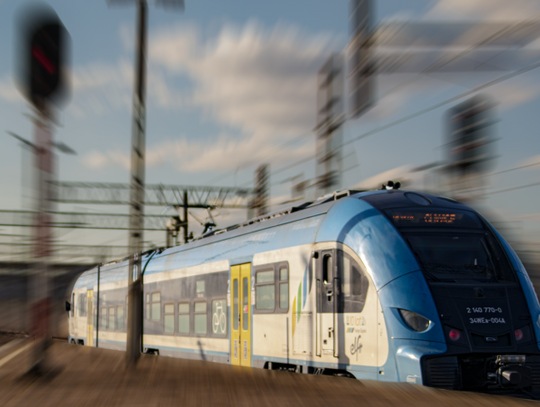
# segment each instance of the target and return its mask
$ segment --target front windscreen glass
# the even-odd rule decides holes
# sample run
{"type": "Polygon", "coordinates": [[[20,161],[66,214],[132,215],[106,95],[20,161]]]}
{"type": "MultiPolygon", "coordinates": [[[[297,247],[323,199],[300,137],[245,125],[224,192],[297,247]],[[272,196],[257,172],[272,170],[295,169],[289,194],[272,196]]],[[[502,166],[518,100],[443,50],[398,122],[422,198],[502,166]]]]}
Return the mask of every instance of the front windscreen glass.
{"type": "Polygon", "coordinates": [[[494,282],[513,281],[512,273],[500,256],[496,255],[489,242],[487,242],[485,234],[445,233],[426,233],[424,234],[406,234],[405,237],[409,243],[427,279],[434,282],[460,282],[467,283],[484,282],[489,283],[494,282]]]}

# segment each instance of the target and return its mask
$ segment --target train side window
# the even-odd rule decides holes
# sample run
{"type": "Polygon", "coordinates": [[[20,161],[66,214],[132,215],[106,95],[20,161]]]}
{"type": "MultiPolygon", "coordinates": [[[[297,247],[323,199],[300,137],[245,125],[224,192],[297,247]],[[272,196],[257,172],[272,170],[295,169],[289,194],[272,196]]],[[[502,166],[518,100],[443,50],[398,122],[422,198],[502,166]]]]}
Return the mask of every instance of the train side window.
{"type": "Polygon", "coordinates": [[[163,311],[164,319],[164,333],[169,334],[174,334],[175,330],[175,315],[174,304],[165,304],[164,307],[164,313],[163,311]]]}
{"type": "Polygon", "coordinates": [[[364,307],[368,289],[368,279],[367,277],[358,263],[348,255],[340,251],[340,266],[339,276],[342,283],[342,290],[343,296],[340,301],[342,312],[362,312],[364,307]]]}
{"type": "Polygon", "coordinates": [[[190,303],[180,303],[178,306],[178,333],[182,335],[190,335],[190,303]]]}
{"type": "Polygon", "coordinates": [[[323,280],[324,284],[331,284],[333,279],[333,274],[332,272],[333,268],[333,264],[332,257],[330,254],[325,254],[323,258],[323,280]]]}
{"type": "Polygon", "coordinates": [[[115,307],[109,307],[108,310],[108,329],[111,330],[115,330],[115,321],[116,317],[115,312],[115,307]]]}
{"type": "Polygon", "coordinates": [[[207,333],[207,302],[194,302],[194,334],[199,335],[205,336],[207,333]]]}
{"type": "Polygon", "coordinates": [[[117,320],[117,330],[122,331],[124,331],[124,306],[122,305],[118,305],[117,308],[116,312],[117,320]]]}
{"type": "Polygon", "coordinates": [[[288,266],[280,266],[279,269],[279,307],[281,311],[288,311],[289,305],[289,273],[288,266]]]}
{"type": "Polygon", "coordinates": [[[75,305],[76,307],[75,298],[75,293],[72,293],[72,301],[70,315],[72,317],[76,316],[75,315],[75,305]]]}
{"type": "Polygon", "coordinates": [[[196,296],[199,297],[204,297],[205,289],[205,280],[199,280],[197,281],[196,282],[196,296]]]}
{"type": "Polygon", "coordinates": [[[151,310],[150,293],[146,293],[145,298],[145,317],[148,321],[151,317],[151,310]]]}
{"type": "Polygon", "coordinates": [[[345,298],[349,298],[351,294],[351,269],[350,260],[347,256],[343,256],[343,278],[342,289],[343,295],[345,298]]]}
{"type": "Polygon", "coordinates": [[[81,317],[86,317],[87,315],[87,297],[86,293],[84,294],[79,294],[79,298],[78,302],[79,306],[78,311],[78,316],[81,317]]]}
{"type": "Polygon", "coordinates": [[[358,268],[354,266],[351,268],[352,292],[352,296],[362,296],[363,290],[364,279],[362,278],[362,274],[358,268]]]}
{"type": "Polygon", "coordinates": [[[261,270],[256,272],[255,277],[255,292],[256,298],[255,305],[255,309],[259,311],[273,312],[275,308],[275,289],[274,270],[272,267],[271,269],[261,270]]]}
{"type": "Polygon", "coordinates": [[[151,320],[156,321],[160,321],[161,319],[161,299],[160,292],[155,292],[151,294],[151,320]]]}
{"type": "Polygon", "coordinates": [[[242,286],[243,295],[242,304],[243,311],[242,318],[242,324],[243,324],[242,328],[244,331],[248,331],[249,327],[249,309],[248,311],[249,303],[249,286],[248,279],[249,278],[245,277],[241,280],[243,281],[242,286]]]}
{"type": "Polygon", "coordinates": [[[102,329],[107,329],[107,308],[103,307],[105,308],[101,308],[101,315],[100,322],[101,320],[100,327],[102,329]]]}
{"type": "Polygon", "coordinates": [[[233,328],[236,332],[238,330],[239,314],[239,306],[238,279],[234,279],[233,282],[233,328]]]}

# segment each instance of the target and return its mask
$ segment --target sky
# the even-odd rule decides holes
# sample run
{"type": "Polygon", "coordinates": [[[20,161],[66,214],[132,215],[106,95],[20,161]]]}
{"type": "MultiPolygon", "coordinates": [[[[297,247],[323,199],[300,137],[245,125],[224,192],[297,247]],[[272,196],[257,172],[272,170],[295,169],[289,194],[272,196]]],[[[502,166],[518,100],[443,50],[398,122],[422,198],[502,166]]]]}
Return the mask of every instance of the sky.
{"type": "MultiPolygon", "coordinates": [[[[149,5],[146,140],[146,183],[153,184],[238,186],[252,187],[254,170],[260,163],[270,163],[271,202],[275,205],[291,198],[291,177],[314,178],[315,137],[317,72],[331,53],[345,53],[349,39],[349,5],[347,0],[280,0],[266,1],[228,0],[187,0],[184,13],[149,5]]],[[[135,17],[135,4],[109,5],[105,0],[85,1],[59,0],[50,2],[71,36],[71,97],[60,112],[54,138],[70,146],[78,155],[57,155],[57,178],[62,181],[129,182],[135,17]]],[[[410,169],[445,159],[446,110],[477,93],[474,89],[534,63],[540,41],[525,46],[530,55],[523,60],[504,53],[511,69],[493,72],[384,74],[376,77],[376,105],[359,119],[349,119],[343,127],[344,153],[343,189],[388,175],[414,180],[411,186],[436,188],[436,172],[410,174],[410,169]],[[416,116],[395,125],[386,126],[407,116],[416,116]]],[[[489,164],[489,175],[540,162],[540,144],[537,130],[540,126],[540,69],[534,69],[481,89],[496,102],[495,159],[489,164]]],[[[514,22],[540,18],[540,3],[534,0],[407,0],[374,0],[374,23],[414,21],[435,22],[468,21],[478,24],[495,21],[514,22]]],[[[523,187],[511,192],[498,192],[539,182],[540,165],[483,177],[485,197],[478,205],[505,221],[518,239],[539,241],[540,215],[539,207],[540,186],[523,187]]],[[[24,1],[0,0],[0,89],[0,120],[6,130],[32,140],[32,126],[26,115],[32,110],[14,84],[15,46],[19,33],[15,18],[24,1]]],[[[0,209],[26,209],[30,153],[4,132],[0,160],[2,191],[0,209]]],[[[56,237],[63,243],[127,245],[127,231],[60,231],[56,237]]],[[[82,212],[127,213],[127,208],[63,204],[57,210],[82,212]]],[[[217,210],[214,215],[220,228],[246,219],[245,211],[217,210]]],[[[146,233],[145,240],[162,246],[165,233],[146,233]]],[[[145,213],[172,213],[168,208],[147,207],[145,213]]],[[[21,233],[14,228],[2,227],[0,234],[21,233]]],[[[1,242],[13,241],[13,237],[3,235],[1,242]]],[[[193,211],[203,219],[205,211],[193,211]]]]}

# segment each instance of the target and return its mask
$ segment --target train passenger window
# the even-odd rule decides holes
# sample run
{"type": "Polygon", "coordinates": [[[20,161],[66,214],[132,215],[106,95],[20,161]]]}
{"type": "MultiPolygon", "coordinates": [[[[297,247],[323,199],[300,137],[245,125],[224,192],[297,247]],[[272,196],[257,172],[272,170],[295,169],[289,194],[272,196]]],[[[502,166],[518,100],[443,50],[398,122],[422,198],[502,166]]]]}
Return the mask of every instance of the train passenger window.
{"type": "Polygon", "coordinates": [[[249,311],[248,306],[249,308],[249,289],[248,278],[244,276],[243,281],[243,289],[242,287],[243,294],[243,298],[242,302],[243,308],[243,314],[242,318],[243,324],[242,330],[247,331],[249,328],[249,318],[248,320],[249,311]]]}
{"type": "Polygon", "coordinates": [[[180,303],[178,307],[178,330],[179,334],[186,335],[190,335],[190,303],[180,303]]]}
{"type": "Polygon", "coordinates": [[[333,266],[332,257],[330,254],[326,254],[323,258],[323,280],[324,284],[331,284],[333,279],[333,266]]]}
{"type": "Polygon", "coordinates": [[[161,299],[160,294],[159,292],[155,292],[151,294],[151,320],[156,321],[160,321],[161,319],[161,299]]]}
{"type": "Polygon", "coordinates": [[[196,291],[197,297],[203,297],[205,292],[205,280],[198,280],[200,281],[196,281],[196,291]]]}
{"type": "Polygon", "coordinates": [[[106,309],[105,307],[101,309],[101,315],[100,322],[101,320],[100,327],[102,329],[107,329],[107,307],[106,309]]]}
{"type": "Polygon", "coordinates": [[[145,300],[146,298],[145,305],[145,317],[148,321],[151,317],[150,298],[150,293],[146,293],[145,300]]]}
{"type": "Polygon", "coordinates": [[[343,296],[346,298],[350,297],[351,293],[351,274],[350,269],[351,271],[350,259],[344,255],[343,260],[343,273],[342,288],[343,296]]]}
{"type": "Polygon", "coordinates": [[[363,292],[363,280],[362,275],[359,269],[355,266],[354,265],[351,269],[352,291],[352,296],[361,296],[363,292]]]}
{"type": "MultiPolygon", "coordinates": [[[[255,277],[255,296],[256,294],[255,309],[260,310],[273,311],[275,308],[275,289],[274,272],[273,268],[269,270],[257,271],[255,277]]],[[[247,278],[246,281],[247,284],[247,278]]]]}
{"type": "Polygon", "coordinates": [[[108,329],[111,330],[115,330],[115,321],[116,317],[115,312],[115,307],[109,307],[108,310],[108,329]]]}
{"type": "Polygon", "coordinates": [[[87,315],[87,297],[86,293],[84,294],[79,294],[79,298],[78,302],[79,306],[78,311],[78,316],[81,317],[86,317],[87,315]]]}
{"type": "Polygon", "coordinates": [[[359,264],[351,257],[341,251],[339,251],[338,271],[342,289],[342,295],[340,299],[340,312],[361,312],[364,307],[368,289],[368,281],[359,264]]]}
{"type": "Polygon", "coordinates": [[[289,306],[289,278],[288,267],[282,265],[279,269],[279,308],[282,310],[288,310],[289,306]]]}
{"type": "Polygon", "coordinates": [[[118,305],[120,306],[117,306],[116,314],[117,318],[117,330],[124,331],[124,306],[122,305],[118,305]]]}
{"type": "Polygon", "coordinates": [[[226,302],[224,299],[212,300],[212,331],[214,335],[220,335],[218,336],[226,335],[227,331],[227,311],[226,302]]]}
{"type": "Polygon", "coordinates": [[[175,320],[174,304],[165,304],[164,307],[164,333],[169,334],[174,334],[175,330],[175,325],[174,318],[175,320]]]}
{"type": "Polygon", "coordinates": [[[238,279],[234,279],[233,282],[233,328],[235,331],[238,330],[239,313],[239,309],[238,286],[238,279]]]}
{"type": "Polygon", "coordinates": [[[196,335],[207,335],[207,302],[195,302],[194,307],[194,331],[196,335]]]}

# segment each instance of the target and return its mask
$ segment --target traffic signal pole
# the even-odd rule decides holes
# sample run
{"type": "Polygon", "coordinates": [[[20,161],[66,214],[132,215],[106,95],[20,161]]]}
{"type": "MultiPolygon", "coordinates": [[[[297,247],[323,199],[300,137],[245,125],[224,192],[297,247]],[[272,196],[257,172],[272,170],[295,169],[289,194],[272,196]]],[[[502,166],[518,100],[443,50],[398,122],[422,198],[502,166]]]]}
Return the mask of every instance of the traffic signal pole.
{"type": "Polygon", "coordinates": [[[28,277],[29,334],[35,341],[30,359],[29,374],[47,374],[46,351],[51,339],[51,292],[49,270],[53,243],[51,214],[52,208],[51,182],[53,178],[54,169],[52,148],[53,140],[54,107],[65,101],[66,84],[64,80],[66,55],[69,35],[56,13],[49,5],[32,5],[21,14],[20,37],[21,41],[16,47],[20,59],[18,68],[14,72],[16,81],[23,95],[35,108],[33,117],[34,137],[33,143],[27,143],[33,147],[35,158],[35,194],[34,198],[35,212],[33,223],[33,242],[32,265],[28,277]]]}
{"type": "Polygon", "coordinates": [[[132,143],[131,162],[130,220],[129,241],[130,252],[128,276],[128,322],[126,356],[128,365],[136,363],[140,356],[141,348],[142,322],[142,279],[141,275],[143,239],[143,220],[144,198],[145,168],[145,128],[146,56],[147,5],[145,0],[137,0],[137,35],[135,88],[133,102],[132,143]]]}
{"type": "Polygon", "coordinates": [[[50,328],[51,320],[49,280],[48,276],[53,237],[50,218],[51,206],[50,182],[53,178],[53,154],[51,150],[52,140],[51,122],[46,107],[46,103],[40,108],[40,117],[34,118],[34,139],[35,161],[36,187],[37,193],[35,198],[37,209],[34,221],[34,243],[33,264],[29,278],[30,318],[30,335],[36,340],[33,350],[30,367],[30,373],[42,374],[46,372],[46,350],[51,341],[50,328]]]}

